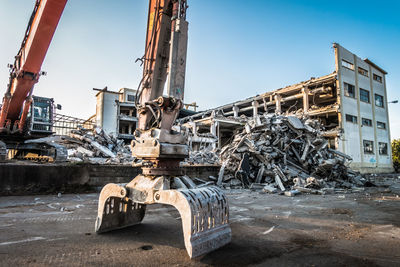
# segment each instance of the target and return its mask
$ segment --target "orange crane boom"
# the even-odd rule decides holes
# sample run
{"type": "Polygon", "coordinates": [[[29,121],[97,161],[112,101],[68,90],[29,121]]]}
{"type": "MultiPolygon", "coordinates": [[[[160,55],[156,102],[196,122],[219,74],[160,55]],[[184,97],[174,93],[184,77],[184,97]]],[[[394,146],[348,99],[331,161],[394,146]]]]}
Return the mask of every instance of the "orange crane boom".
{"type": "Polygon", "coordinates": [[[66,4],[68,0],[37,0],[31,17],[20,49],[15,59],[15,63],[11,66],[10,81],[4,97],[0,115],[0,132],[5,131],[22,132],[29,109],[32,102],[32,94],[35,83],[37,83],[41,73],[41,67],[54,34],[66,4]]]}

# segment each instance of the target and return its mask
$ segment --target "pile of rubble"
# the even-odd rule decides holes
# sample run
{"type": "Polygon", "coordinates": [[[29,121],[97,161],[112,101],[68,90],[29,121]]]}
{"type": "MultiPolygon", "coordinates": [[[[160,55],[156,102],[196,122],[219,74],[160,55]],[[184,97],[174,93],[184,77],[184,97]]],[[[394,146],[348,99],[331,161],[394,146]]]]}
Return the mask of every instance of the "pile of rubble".
{"type": "Polygon", "coordinates": [[[123,140],[117,138],[104,132],[101,128],[97,127],[93,130],[89,130],[81,127],[79,129],[70,131],[69,138],[64,138],[61,144],[68,149],[68,161],[98,163],[102,164],[109,163],[130,164],[134,161],[129,145],[125,145],[123,140]]]}
{"type": "Polygon", "coordinates": [[[351,157],[328,147],[328,141],[321,135],[322,127],[318,121],[309,119],[300,119],[294,116],[283,116],[272,114],[265,114],[247,122],[243,130],[233,136],[233,141],[228,145],[222,148],[220,155],[221,168],[217,182],[218,185],[233,188],[258,188],[270,193],[285,192],[288,196],[302,192],[321,194],[341,188],[359,190],[367,180],[349,169],[348,165],[351,161],[351,157]]]}
{"type": "Polygon", "coordinates": [[[194,151],[190,151],[189,156],[185,161],[185,163],[192,165],[214,165],[218,164],[219,160],[218,156],[217,151],[210,146],[206,146],[201,149],[197,151],[193,150],[194,151]]]}

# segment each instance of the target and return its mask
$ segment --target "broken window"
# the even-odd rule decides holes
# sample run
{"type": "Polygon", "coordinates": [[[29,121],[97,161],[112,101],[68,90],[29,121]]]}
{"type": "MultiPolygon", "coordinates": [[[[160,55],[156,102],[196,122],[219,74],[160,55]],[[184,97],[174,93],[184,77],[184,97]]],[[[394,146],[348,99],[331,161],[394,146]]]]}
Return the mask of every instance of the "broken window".
{"type": "Polygon", "coordinates": [[[379,142],[379,155],[388,155],[388,144],[383,142],[379,142]]]}
{"type": "Polygon", "coordinates": [[[128,94],[127,97],[127,101],[131,102],[135,102],[135,95],[128,94]]]}
{"type": "Polygon", "coordinates": [[[381,83],[382,83],[382,77],[376,74],[373,74],[373,79],[378,82],[381,83]]]}
{"type": "Polygon", "coordinates": [[[366,118],[362,118],[362,124],[363,126],[367,126],[372,127],[372,120],[366,118]]]}
{"type": "Polygon", "coordinates": [[[367,102],[365,103],[370,103],[370,98],[369,91],[360,88],[360,101],[367,102]]]}
{"type": "Polygon", "coordinates": [[[386,129],[386,123],[378,121],[377,122],[377,128],[380,129],[386,129]]]}
{"type": "Polygon", "coordinates": [[[349,114],[346,114],[346,121],[348,122],[355,123],[356,125],[357,121],[357,117],[349,114]]]}
{"type": "Polygon", "coordinates": [[[347,61],[343,59],[342,62],[342,66],[348,69],[353,70],[354,70],[354,64],[347,61]]]}
{"type": "Polygon", "coordinates": [[[367,140],[363,140],[363,146],[365,155],[366,154],[374,154],[373,141],[367,140]]]}
{"type": "Polygon", "coordinates": [[[384,107],[384,103],[383,96],[379,95],[380,94],[375,94],[375,105],[379,107],[384,107]]]}
{"type": "Polygon", "coordinates": [[[355,86],[347,83],[344,83],[344,94],[345,96],[355,98],[355,86]]]}
{"type": "Polygon", "coordinates": [[[360,67],[358,67],[358,73],[364,76],[368,77],[368,71],[360,67]]]}

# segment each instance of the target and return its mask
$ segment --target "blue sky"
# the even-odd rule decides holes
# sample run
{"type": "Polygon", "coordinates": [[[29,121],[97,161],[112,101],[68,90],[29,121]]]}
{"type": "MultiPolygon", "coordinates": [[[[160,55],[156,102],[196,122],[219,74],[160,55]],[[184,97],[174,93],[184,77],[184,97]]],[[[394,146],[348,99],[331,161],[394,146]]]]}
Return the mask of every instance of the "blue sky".
{"type": "MultiPolygon", "coordinates": [[[[399,1],[283,1],[235,1],[189,0],[188,20],[190,24],[185,102],[197,102],[201,109],[210,108],[305,80],[330,73],[334,70],[334,54],[331,43],[337,42],[362,58],[367,57],[387,71],[388,100],[400,99],[400,18],[398,14],[400,7],[399,1]]],[[[143,54],[148,4],[148,0],[69,0],[42,68],[48,74],[39,81],[35,88],[35,94],[52,97],[63,106],[62,114],[85,118],[95,114],[95,94],[92,89],[107,86],[113,91],[123,87],[136,88],[141,76],[141,68],[134,61],[143,54]]],[[[0,83],[4,92],[8,81],[7,63],[12,63],[20,44],[35,0],[0,0],[0,83]]],[[[400,138],[400,104],[389,104],[392,138],[400,138]]]]}

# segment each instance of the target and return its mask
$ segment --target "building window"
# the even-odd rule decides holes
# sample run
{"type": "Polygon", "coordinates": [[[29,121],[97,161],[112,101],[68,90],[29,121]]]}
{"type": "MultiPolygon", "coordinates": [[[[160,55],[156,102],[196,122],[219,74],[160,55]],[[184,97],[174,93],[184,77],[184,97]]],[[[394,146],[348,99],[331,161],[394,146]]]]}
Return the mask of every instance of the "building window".
{"type": "Polygon", "coordinates": [[[377,122],[377,128],[380,129],[386,129],[386,123],[378,121],[377,122]]]}
{"type": "Polygon", "coordinates": [[[357,124],[357,117],[352,115],[346,114],[346,121],[349,122],[357,124]]]}
{"type": "Polygon", "coordinates": [[[363,140],[363,145],[364,153],[367,154],[374,154],[373,141],[367,140],[363,140]]]}
{"type": "Polygon", "coordinates": [[[388,155],[388,144],[383,142],[379,142],[379,155],[388,155]]]}
{"type": "Polygon", "coordinates": [[[376,94],[375,95],[375,105],[379,107],[384,107],[384,103],[383,96],[376,94]]]}
{"type": "Polygon", "coordinates": [[[368,77],[368,71],[360,67],[358,67],[358,73],[364,76],[368,77]]]}
{"type": "Polygon", "coordinates": [[[370,98],[369,91],[365,90],[360,88],[360,101],[367,102],[365,103],[370,103],[370,98]]]}
{"type": "Polygon", "coordinates": [[[127,101],[131,102],[135,102],[135,95],[132,95],[128,94],[127,97],[127,101]]]}
{"type": "Polygon", "coordinates": [[[344,92],[345,96],[355,98],[355,86],[347,83],[344,83],[344,92]]]}
{"type": "Polygon", "coordinates": [[[373,74],[373,80],[378,81],[376,82],[382,83],[382,77],[376,74],[373,74]]]}
{"type": "Polygon", "coordinates": [[[366,118],[362,118],[362,124],[363,126],[367,126],[372,127],[372,120],[366,118]]]}
{"type": "Polygon", "coordinates": [[[354,70],[354,64],[349,62],[345,60],[342,60],[342,66],[348,69],[353,70],[354,70]]]}

